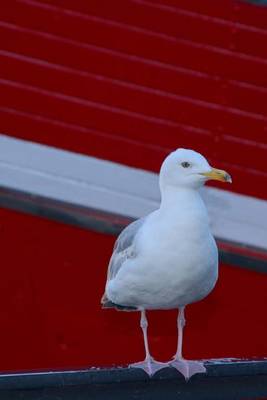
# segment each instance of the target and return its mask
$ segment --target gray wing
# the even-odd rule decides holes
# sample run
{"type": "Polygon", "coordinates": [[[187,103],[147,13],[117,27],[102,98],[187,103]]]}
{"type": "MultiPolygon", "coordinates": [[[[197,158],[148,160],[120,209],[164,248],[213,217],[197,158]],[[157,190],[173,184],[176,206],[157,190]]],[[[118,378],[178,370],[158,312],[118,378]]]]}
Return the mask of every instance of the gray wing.
{"type": "Polygon", "coordinates": [[[121,232],[116,241],[114,247],[112,256],[109,263],[107,277],[107,282],[115,277],[122,265],[127,259],[136,257],[135,239],[137,234],[145,221],[146,216],[135,221],[130,224],[121,232]]]}

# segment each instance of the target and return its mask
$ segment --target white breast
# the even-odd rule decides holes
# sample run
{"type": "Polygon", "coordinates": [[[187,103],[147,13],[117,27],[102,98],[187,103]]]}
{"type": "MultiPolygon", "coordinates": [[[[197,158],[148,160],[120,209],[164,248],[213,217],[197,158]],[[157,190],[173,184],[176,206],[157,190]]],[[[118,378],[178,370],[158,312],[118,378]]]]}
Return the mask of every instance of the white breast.
{"type": "Polygon", "coordinates": [[[176,308],[199,300],[207,295],[215,285],[218,273],[218,254],[216,244],[210,232],[207,212],[202,202],[193,199],[194,206],[189,202],[183,210],[179,207],[167,209],[160,209],[151,214],[139,235],[137,244],[138,252],[138,258],[127,260],[116,277],[110,284],[109,293],[111,300],[118,304],[134,306],[147,309],[163,309],[176,308]]]}

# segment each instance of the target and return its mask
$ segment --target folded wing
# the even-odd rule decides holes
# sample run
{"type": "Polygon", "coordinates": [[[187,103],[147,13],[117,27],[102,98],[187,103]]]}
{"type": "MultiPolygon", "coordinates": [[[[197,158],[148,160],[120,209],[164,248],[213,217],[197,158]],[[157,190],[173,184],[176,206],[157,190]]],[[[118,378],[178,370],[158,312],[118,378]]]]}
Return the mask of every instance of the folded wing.
{"type": "MultiPolygon", "coordinates": [[[[120,234],[117,239],[114,246],[113,253],[110,260],[108,267],[106,286],[110,280],[114,279],[126,260],[130,258],[134,258],[137,256],[137,252],[135,243],[137,234],[143,225],[145,221],[146,217],[137,220],[128,225],[120,234]]],[[[101,302],[104,308],[110,308],[115,307],[119,309],[126,309],[115,304],[110,301],[107,296],[106,291],[102,297],[101,302]]],[[[129,306],[127,309],[131,309],[129,306]]]]}

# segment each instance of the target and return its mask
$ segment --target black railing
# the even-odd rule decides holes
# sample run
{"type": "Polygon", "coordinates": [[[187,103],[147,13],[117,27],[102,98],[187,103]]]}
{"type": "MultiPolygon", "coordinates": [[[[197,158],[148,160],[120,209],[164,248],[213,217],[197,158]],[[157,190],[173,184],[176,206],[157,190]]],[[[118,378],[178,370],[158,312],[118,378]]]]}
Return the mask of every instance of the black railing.
{"type": "Polygon", "coordinates": [[[207,374],[194,375],[188,382],[174,369],[170,367],[162,370],[150,378],[141,370],[128,368],[96,369],[73,371],[6,374],[0,375],[0,400],[35,400],[39,399],[46,400],[118,400],[122,399],[133,400],[139,399],[146,400],[167,400],[171,399],[196,400],[267,399],[267,359],[262,360],[210,360],[206,362],[207,374]]]}

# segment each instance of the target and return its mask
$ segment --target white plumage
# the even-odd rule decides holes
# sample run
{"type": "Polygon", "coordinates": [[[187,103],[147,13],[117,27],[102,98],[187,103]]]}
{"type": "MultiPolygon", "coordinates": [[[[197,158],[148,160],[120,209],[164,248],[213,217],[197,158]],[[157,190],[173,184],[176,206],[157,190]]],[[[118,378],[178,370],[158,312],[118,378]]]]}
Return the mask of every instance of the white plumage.
{"type": "Polygon", "coordinates": [[[167,365],[154,361],[149,352],[147,340],[147,322],[145,314],[145,309],[168,309],[179,308],[178,327],[180,331],[177,352],[174,359],[170,364],[179,370],[187,378],[198,372],[204,372],[205,368],[202,363],[184,360],[182,356],[182,331],[184,323],[184,309],[186,305],[200,300],[209,294],[217,281],[218,273],[218,252],[216,244],[210,230],[207,211],[198,190],[208,179],[231,181],[230,176],[224,171],[211,168],[206,159],[201,155],[191,150],[178,149],[167,157],[161,167],[160,176],[161,201],[160,208],[147,216],[129,225],[120,235],[116,242],[109,266],[105,294],[102,301],[104,307],[115,306],[113,307],[136,309],[141,311],[141,325],[144,335],[146,354],[145,362],[134,365],[145,369],[150,375],[167,365]]]}

